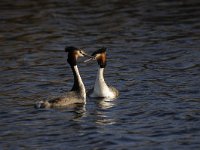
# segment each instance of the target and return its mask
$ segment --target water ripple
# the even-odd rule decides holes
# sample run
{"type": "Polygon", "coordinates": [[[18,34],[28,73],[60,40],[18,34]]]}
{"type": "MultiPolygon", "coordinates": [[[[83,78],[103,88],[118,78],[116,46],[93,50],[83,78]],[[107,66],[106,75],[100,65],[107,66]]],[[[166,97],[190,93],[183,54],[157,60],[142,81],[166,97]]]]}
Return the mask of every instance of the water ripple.
{"type": "MultiPolygon", "coordinates": [[[[1,73],[0,96],[0,149],[164,149],[199,149],[200,123],[199,101],[200,97],[199,83],[200,65],[199,10],[200,4],[198,0],[184,1],[169,1],[154,0],[150,2],[142,0],[130,1],[64,1],[60,0],[22,1],[15,2],[7,0],[0,3],[0,40],[1,44],[0,67],[1,73]],[[66,59],[67,55],[64,51],[65,46],[71,45],[82,47],[89,53],[103,46],[108,48],[107,54],[108,62],[105,71],[105,79],[108,84],[116,87],[120,92],[120,96],[114,100],[88,98],[85,107],[35,110],[33,106],[36,101],[55,97],[70,89],[72,85],[72,74],[66,59]]],[[[84,82],[87,89],[91,89],[94,84],[97,68],[97,63],[82,63],[84,59],[79,59],[79,69],[84,82]]]]}

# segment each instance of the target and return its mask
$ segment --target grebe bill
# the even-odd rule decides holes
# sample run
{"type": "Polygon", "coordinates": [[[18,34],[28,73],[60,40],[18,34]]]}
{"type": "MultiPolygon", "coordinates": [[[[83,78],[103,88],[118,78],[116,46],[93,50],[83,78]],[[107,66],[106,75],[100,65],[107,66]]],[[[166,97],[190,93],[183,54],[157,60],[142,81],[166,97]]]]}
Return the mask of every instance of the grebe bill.
{"type": "Polygon", "coordinates": [[[42,108],[61,107],[65,107],[70,105],[79,104],[86,104],[86,91],[81,77],[76,63],[77,63],[77,61],[78,57],[89,56],[83,50],[73,47],[68,47],[64,50],[67,52],[68,52],[68,58],[67,60],[71,67],[73,73],[74,79],[74,83],[72,88],[71,91],[70,91],[59,97],[51,100],[41,101],[37,102],[35,105],[36,108],[42,108]]]}
{"type": "Polygon", "coordinates": [[[92,54],[93,58],[92,60],[91,58],[85,61],[85,62],[93,60],[97,60],[98,63],[100,67],[99,66],[98,70],[94,86],[94,88],[88,93],[90,97],[95,97],[108,98],[112,98],[110,99],[116,98],[119,94],[118,90],[116,88],[107,85],[104,79],[104,70],[106,66],[106,49],[104,48],[102,48],[96,51],[92,54]]]}

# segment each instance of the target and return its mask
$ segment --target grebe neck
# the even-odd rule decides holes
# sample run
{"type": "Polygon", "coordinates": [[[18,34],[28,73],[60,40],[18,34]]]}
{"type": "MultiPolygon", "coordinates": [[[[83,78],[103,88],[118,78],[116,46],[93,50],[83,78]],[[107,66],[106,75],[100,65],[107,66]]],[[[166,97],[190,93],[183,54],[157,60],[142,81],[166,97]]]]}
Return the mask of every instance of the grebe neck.
{"type": "Polygon", "coordinates": [[[101,82],[105,82],[104,77],[104,68],[99,68],[97,74],[97,79],[103,81],[101,82]]]}
{"type": "Polygon", "coordinates": [[[103,91],[103,89],[108,88],[108,87],[104,79],[104,68],[101,68],[101,66],[98,70],[96,79],[95,84],[94,88],[95,87],[100,87],[103,91]]]}
{"type": "Polygon", "coordinates": [[[81,96],[84,96],[82,97],[86,98],[86,92],[85,87],[83,83],[82,79],[80,75],[79,70],[76,64],[75,66],[71,66],[72,71],[73,73],[74,79],[74,83],[72,88],[71,91],[75,91],[80,92],[81,96]]]}

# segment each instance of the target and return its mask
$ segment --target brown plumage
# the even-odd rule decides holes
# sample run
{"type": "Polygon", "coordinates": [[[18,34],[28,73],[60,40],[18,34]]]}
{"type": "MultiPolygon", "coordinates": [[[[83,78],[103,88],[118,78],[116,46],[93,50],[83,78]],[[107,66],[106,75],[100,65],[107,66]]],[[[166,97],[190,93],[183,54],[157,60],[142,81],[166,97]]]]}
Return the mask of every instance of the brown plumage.
{"type": "Polygon", "coordinates": [[[77,60],[79,57],[88,56],[84,51],[75,47],[68,47],[64,50],[68,53],[68,58],[67,60],[71,67],[73,73],[74,79],[74,83],[72,88],[71,91],[67,92],[61,96],[60,97],[49,100],[41,101],[37,102],[35,105],[36,108],[45,108],[60,107],[64,107],[76,104],[85,104],[86,102],[86,92],[85,87],[80,76],[79,71],[77,65],[77,60]]]}

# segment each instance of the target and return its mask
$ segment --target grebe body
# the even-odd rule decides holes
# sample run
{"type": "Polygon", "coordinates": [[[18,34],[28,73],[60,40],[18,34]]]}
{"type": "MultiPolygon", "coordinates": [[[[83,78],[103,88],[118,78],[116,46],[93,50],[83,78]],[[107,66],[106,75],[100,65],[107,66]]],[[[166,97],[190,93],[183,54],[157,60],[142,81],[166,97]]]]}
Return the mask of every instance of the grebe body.
{"type": "Polygon", "coordinates": [[[75,47],[69,47],[65,48],[65,51],[68,52],[68,58],[67,60],[71,67],[73,73],[74,79],[74,83],[72,88],[71,91],[65,93],[64,95],[57,98],[51,100],[41,101],[37,102],[35,105],[36,108],[45,108],[60,107],[64,107],[76,104],[86,104],[86,90],[79,72],[77,65],[77,59],[80,57],[87,56],[87,54],[82,50],[75,47]]]}
{"type": "MultiPolygon", "coordinates": [[[[116,88],[107,85],[104,79],[104,70],[106,66],[106,48],[102,48],[96,51],[92,54],[93,58],[93,60],[97,60],[99,66],[95,82],[94,87],[90,92],[89,90],[89,97],[95,97],[108,98],[112,99],[116,98],[119,94],[118,90],[116,88]]],[[[92,60],[91,58],[90,60],[92,60]]]]}

